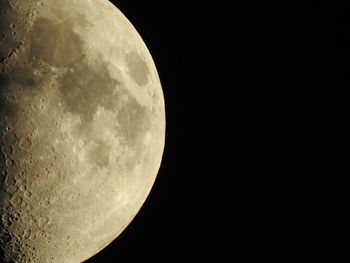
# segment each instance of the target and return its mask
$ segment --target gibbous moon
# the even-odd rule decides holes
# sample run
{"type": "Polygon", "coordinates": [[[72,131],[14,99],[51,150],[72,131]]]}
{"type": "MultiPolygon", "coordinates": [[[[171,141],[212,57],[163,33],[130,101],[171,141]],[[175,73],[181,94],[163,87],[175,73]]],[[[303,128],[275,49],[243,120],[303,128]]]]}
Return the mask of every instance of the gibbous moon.
{"type": "Polygon", "coordinates": [[[165,115],[163,94],[155,65],[143,41],[132,25],[116,7],[106,0],[0,0],[0,217],[0,242],[2,254],[1,262],[36,263],[79,263],[91,257],[104,248],[124,230],[142,206],[155,180],[161,161],[164,146],[165,130],[165,115]]]}

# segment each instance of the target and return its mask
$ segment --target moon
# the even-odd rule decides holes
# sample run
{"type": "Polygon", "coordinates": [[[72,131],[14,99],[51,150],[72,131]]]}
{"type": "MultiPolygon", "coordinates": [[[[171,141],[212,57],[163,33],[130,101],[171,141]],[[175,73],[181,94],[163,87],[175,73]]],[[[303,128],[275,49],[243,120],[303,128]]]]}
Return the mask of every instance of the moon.
{"type": "Polygon", "coordinates": [[[130,22],[113,4],[106,0],[25,0],[0,0],[0,201],[0,243],[2,254],[2,262],[37,263],[76,263],[84,261],[102,250],[120,234],[134,218],[149,194],[160,167],[165,142],[165,114],[164,99],[158,74],[152,58],[142,39],[130,22]]]}

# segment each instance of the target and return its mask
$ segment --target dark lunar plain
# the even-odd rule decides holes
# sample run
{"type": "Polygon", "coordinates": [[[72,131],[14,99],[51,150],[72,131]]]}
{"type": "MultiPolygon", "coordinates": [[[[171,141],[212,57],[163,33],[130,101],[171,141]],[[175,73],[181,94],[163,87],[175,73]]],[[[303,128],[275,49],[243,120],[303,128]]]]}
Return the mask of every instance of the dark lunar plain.
{"type": "Polygon", "coordinates": [[[200,5],[196,5],[190,1],[112,1],[132,23],[145,42],[155,62],[161,81],[165,99],[166,113],[166,144],[161,167],[157,179],[147,200],[135,218],[118,238],[102,251],[85,262],[90,263],[135,262],[139,260],[146,262],[153,262],[159,260],[166,263],[170,259],[182,259],[194,256],[193,247],[197,238],[193,230],[195,226],[194,217],[194,196],[196,186],[194,180],[201,172],[201,150],[203,146],[202,139],[206,129],[200,124],[202,87],[197,80],[199,68],[196,58],[201,46],[202,38],[199,17],[203,16],[200,5]]]}

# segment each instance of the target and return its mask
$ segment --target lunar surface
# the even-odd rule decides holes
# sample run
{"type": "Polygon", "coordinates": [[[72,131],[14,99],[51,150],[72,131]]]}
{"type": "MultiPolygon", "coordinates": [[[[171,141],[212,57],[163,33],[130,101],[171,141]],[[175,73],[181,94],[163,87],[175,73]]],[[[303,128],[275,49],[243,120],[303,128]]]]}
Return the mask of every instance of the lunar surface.
{"type": "Polygon", "coordinates": [[[1,262],[66,263],[79,263],[91,257],[104,248],[120,234],[132,220],[144,202],[155,180],[160,164],[164,147],[165,127],[164,99],[158,75],[153,60],[140,36],[120,11],[107,0],[0,0],[0,213],[0,228],[1,262]]]}

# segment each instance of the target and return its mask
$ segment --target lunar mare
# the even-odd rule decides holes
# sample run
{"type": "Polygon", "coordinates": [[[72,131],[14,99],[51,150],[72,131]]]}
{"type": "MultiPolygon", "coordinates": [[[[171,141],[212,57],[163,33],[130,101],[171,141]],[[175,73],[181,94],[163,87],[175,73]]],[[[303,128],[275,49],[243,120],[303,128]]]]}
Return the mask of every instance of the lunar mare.
{"type": "Polygon", "coordinates": [[[106,0],[47,0],[43,1],[25,0],[0,0],[0,203],[0,241],[2,262],[77,263],[86,260],[104,248],[120,234],[136,215],[149,193],[158,172],[164,147],[165,127],[164,99],[159,78],[153,60],[139,34],[119,10],[106,0]]]}

